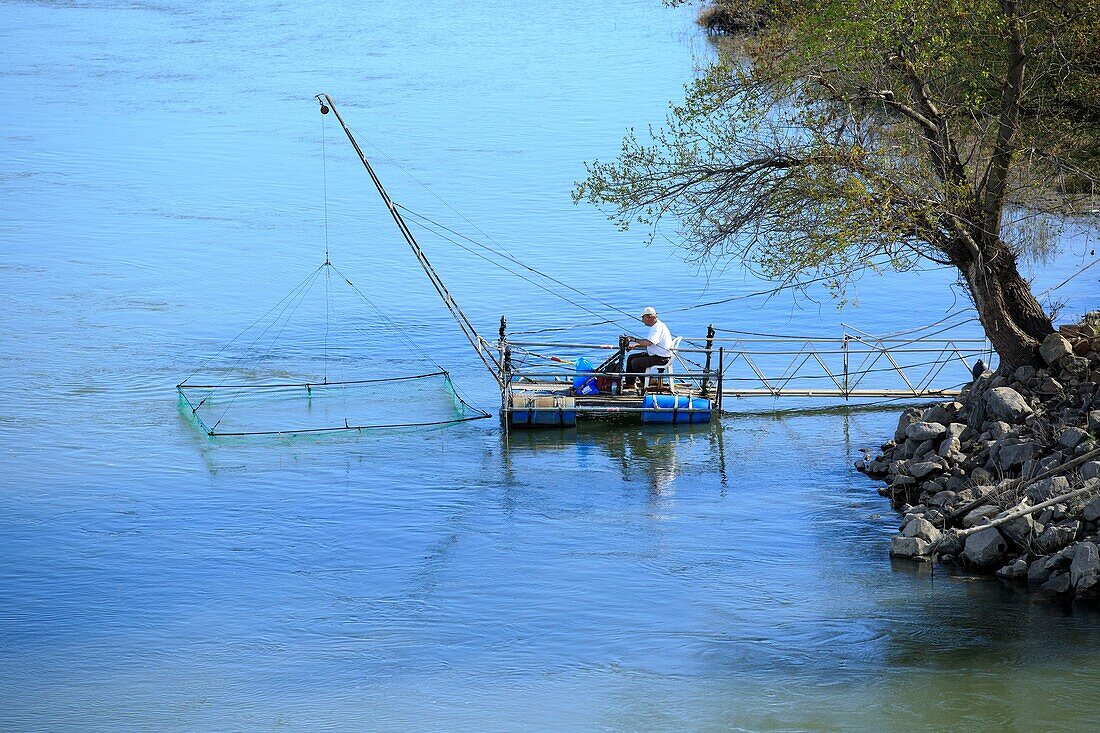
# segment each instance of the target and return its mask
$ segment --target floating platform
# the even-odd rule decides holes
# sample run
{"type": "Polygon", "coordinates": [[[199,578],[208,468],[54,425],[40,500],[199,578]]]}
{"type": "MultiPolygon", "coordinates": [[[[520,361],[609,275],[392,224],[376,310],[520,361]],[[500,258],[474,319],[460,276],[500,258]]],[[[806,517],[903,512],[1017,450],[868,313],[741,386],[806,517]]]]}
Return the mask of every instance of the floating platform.
{"type": "Polygon", "coordinates": [[[578,418],[612,417],[638,418],[644,423],[698,424],[710,422],[714,409],[713,399],[697,392],[687,393],[652,392],[642,395],[601,394],[586,396],[575,395],[569,384],[560,382],[514,383],[506,396],[503,411],[511,428],[574,427],[578,418]]]}

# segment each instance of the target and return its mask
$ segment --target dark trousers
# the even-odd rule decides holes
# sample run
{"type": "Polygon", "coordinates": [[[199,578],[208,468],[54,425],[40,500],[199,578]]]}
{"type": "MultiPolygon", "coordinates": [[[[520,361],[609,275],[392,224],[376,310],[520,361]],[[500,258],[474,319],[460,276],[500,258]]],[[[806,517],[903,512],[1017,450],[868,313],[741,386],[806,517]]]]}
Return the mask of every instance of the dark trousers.
{"type": "MultiPolygon", "coordinates": [[[[631,354],[627,359],[625,372],[642,372],[646,369],[653,366],[663,366],[668,364],[670,357],[663,357],[651,355],[644,352],[631,354]]],[[[623,384],[624,388],[632,388],[637,377],[633,376],[625,376],[623,384]]]]}

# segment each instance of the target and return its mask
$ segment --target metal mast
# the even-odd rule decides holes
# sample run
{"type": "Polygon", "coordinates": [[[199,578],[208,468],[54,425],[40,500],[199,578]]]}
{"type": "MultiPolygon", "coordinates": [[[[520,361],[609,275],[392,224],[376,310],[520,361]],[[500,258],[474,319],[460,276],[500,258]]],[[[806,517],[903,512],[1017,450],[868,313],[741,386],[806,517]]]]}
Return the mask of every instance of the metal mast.
{"type": "Polygon", "coordinates": [[[331,109],[377,189],[381,197],[407,243],[410,247],[428,278],[479,357],[496,381],[500,384],[499,368],[487,351],[492,346],[477,333],[473,325],[461,309],[417,242],[395,204],[386,191],[348,126],[346,125],[328,94],[317,94],[316,98],[320,105],[320,112],[325,115],[331,109]]]}

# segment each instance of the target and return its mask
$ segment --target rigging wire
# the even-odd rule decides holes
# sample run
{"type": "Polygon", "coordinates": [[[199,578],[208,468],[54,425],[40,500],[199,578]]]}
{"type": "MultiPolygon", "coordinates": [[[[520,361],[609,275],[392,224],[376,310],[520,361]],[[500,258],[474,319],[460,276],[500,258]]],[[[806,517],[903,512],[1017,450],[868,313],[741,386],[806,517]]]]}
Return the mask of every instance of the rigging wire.
{"type": "Polygon", "coordinates": [[[472,323],[459,306],[416,240],[397,207],[392,200],[363,152],[351,130],[345,123],[332,101],[327,95],[318,95],[317,98],[321,105],[322,114],[326,114],[329,108],[334,113],[364,167],[378,191],[399,229],[427,276],[465,336],[474,348],[479,358],[499,385],[501,379],[494,360],[486,356],[485,347],[491,345],[478,334],[472,323]]]}
{"type": "MultiPolygon", "coordinates": [[[[469,242],[545,278],[558,285],[564,287],[628,318],[635,319],[634,314],[601,300],[596,297],[562,281],[521,261],[503,249],[503,245],[479,227],[409,171],[394,160],[368,138],[362,137],[370,146],[383,157],[460,218],[486,239],[494,244],[496,249],[434,221],[432,223],[469,242]]],[[[428,218],[400,204],[396,204],[403,210],[417,217],[428,218]]],[[[361,135],[355,130],[356,136],[361,135]]]]}
{"type": "MultiPolygon", "coordinates": [[[[465,251],[546,292],[596,317],[601,317],[600,313],[591,309],[532,279],[518,272],[487,256],[475,251],[452,238],[435,230],[430,226],[422,221],[413,220],[413,223],[425,230],[451,243],[465,251]]],[[[432,224],[449,231],[453,231],[429,219],[421,217],[432,224]]],[[[420,215],[410,211],[415,217],[420,215]]],[[[619,323],[616,321],[606,321],[610,323],[619,323]]],[[[402,206],[407,212],[409,210],[402,206]]]]}
{"type": "MultiPolygon", "coordinates": [[[[212,356],[205,361],[181,382],[177,387],[188,387],[187,381],[220,355],[239,338],[253,329],[269,315],[294,296],[312,278],[320,271],[323,265],[312,271],[293,289],[278,302],[251,324],[235,336],[212,356]]],[[[244,357],[243,353],[228,370],[234,369],[244,357]]],[[[270,328],[271,324],[256,339],[262,338],[263,334],[270,328]]],[[[253,342],[245,351],[245,355],[256,342],[253,342]]],[[[281,317],[281,313],[273,322],[274,323],[281,317]]],[[[287,306],[283,306],[284,313],[287,306]]]]}
{"type": "MultiPolygon", "coordinates": [[[[313,272],[313,278],[308,286],[301,291],[297,301],[276,335],[262,355],[256,360],[256,364],[263,362],[267,357],[278,341],[286,327],[315,283],[320,271],[324,267],[323,265],[313,272]]],[[[210,430],[214,430],[244,389],[240,389],[233,394],[228,403],[210,430]]],[[[231,369],[235,369],[237,364],[278,320],[277,318],[264,330],[237,361],[231,369]]],[[[287,310],[285,306],[279,317],[287,310]]]]}

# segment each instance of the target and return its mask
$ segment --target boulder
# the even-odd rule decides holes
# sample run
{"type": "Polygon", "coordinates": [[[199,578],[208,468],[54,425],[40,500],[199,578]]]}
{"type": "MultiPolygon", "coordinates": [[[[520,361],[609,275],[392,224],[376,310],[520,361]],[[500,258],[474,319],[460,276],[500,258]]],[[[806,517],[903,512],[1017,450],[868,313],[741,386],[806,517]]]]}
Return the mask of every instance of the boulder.
{"type": "Polygon", "coordinates": [[[1088,432],[1078,427],[1068,427],[1061,432],[1058,437],[1058,443],[1068,450],[1072,450],[1080,443],[1089,437],[1088,432]]]}
{"type": "Polygon", "coordinates": [[[1055,476],[1049,478],[1034,482],[1026,488],[1025,494],[1032,504],[1038,504],[1053,498],[1068,493],[1070,490],[1069,480],[1063,476],[1055,476]]]}
{"type": "Polygon", "coordinates": [[[994,516],[1000,513],[999,507],[991,505],[977,507],[965,515],[962,521],[963,527],[967,528],[986,523],[994,516]]]}
{"type": "Polygon", "coordinates": [[[997,439],[1003,436],[1012,430],[1012,426],[1005,422],[1001,421],[995,421],[983,424],[983,432],[988,431],[993,439],[997,439]]]}
{"type": "Polygon", "coordinates": [[[1068,356],[1061,359],[1059,363],[1062,376],[1070,381],[1079,381],[1088,373],[1089,363],[1087,358],[1076,356],[1068,356]]]}
{"type": "Polygon", "coordinates": [[[1100,460],[1095,460],[1084,463],[1081,467],[1081,477],[1087,481],[1096,478],[1100,478],[1100,460]]]}
{"type": "Polygon", "coordinates": [[[1040,586],[1041,591],[1057,594],[1065,594],[1072,590],[1069,572],[1061,572],[1050,576],[1052,577],[1040,586]]]}
{"type": "Polygon", "coordinates": [[[915,537],[895,536],[892,540],[890,550],[890,554],[893,556],[909,558],[926,555],[929,551],[931,547],[930,543],[922,539],[915,537]]]}
{"type": "Polygon", "coordinates": [[[1100,520],[1100,497],[1097,497],[1090,500],[1084,505],[1083,512],[1083,517],[1086,521],[1093,522],[1100,520]]]}
{"type": "Polygon", "coordinates": [[[1100,436],[1100,410],[1091,410],[1087,416],[1087,431],[1100,436]]]}
{"type": "Polygon", "coordinates": [[[1095,543],[1086,541],[1077,543],[1069,569],[1071,585],[1080,592],[1093,589],[1100,581],[1100,553],[1095,543]]]}
{"type": "Polygon", "coordinates": [[[892,477],[887,477],[887,481],[891,488],[898,489],[904,489],[914,485],[918,482],[914,478],[909,476],[899,474],[892,477]]]}
{"type": "MultiPolygon", "coordinates": [[[[1021,465],[1025,462],[1034,458],[1040,454],[1042,450],[1041,446],[1037,441],[1029,440],[1020,443],[994,446],[997,453],[995,461],[995,465],[1005,472],[1009,471],[1013,468],[1021,465]]],[[[991,451],[991,458],[994,456],[991,451]]]]}
{"type": "Polygon", "coordinates": [[[941,556],[949,554],[956,555],[962,551],[966,538],[960,535],[958,530],[949,528],[944,533],[938,545],[937,550],[941,556]]]}
{"type": "Polygon", "coordinates": [[[1026,401],[1017,391],[1007,387],[998,387],[989,390],[985,396],[987,413],[997,420],[1015,424],[1020,422],[1034,411],[1026,401]]]}
{"type": "Polygon", "coordinates": [[[945,433],[946,429],[944,425],[933,422],[915,422],[906,427],[905,434],[908,438],[919,441],[931,440],[937,438],[945,433]]]}
{"type": "Polygon", "coordinates": [[[1056,552],[1064,548],[1074,540],[1079,529],[1080,521],[1071,521],[1066,523],[1047,526],[1035,541],[1035,550],[1041,554],[1048,554],[1056,552]]]}
{"type": "Polygon", "coordinates": [[[1034,367],[1026,365],[1020,367],[1014,372],[1013,377],[1014,380],[1019,382],[1025,384],[1035,377],[1036,371],[1034,367]]]}
{"type": "MultiPolygon", "coordinates": [[[[1024,547],[1026,542],[1032,535],[1035,527],[1033,515],[1025,515],[999,525],[998,528],[1005,537],[1017,546],[1024,547]]],[[[1007,516],[1010,512],[1003,512],[994,517],[997,519],[1007,516]]],[[[1026,501],[1020,505],[1013,507],[1013,511],[1027,506],[1026,501]]]]}
{"type": "Polygon", "coordinates": [[[1037,392],[1043,395],[1061,395],[1064,391],[1063,385],[1057,380],[1048,376],[1047,378],[1043,379],[1037,388],[1037,392]]]}
{"type": "Polygon", "coordinates": [[[913,457],[919,459],[931,453],[934,445],[932,440],[923,440],[913,451],[913,457]]]}
{"type": "Polygon", "coordinates": [[[927,504],[932,507],[943,507],[954,502],[956,496],[956,492],[943,490],[936,493],[927,500],[927,504]]]}
{"type": "Polygon", "coordinates": [[[922,421],[929,423],[937,423],[946,426],[950,424],[963,408],[961,404],[957,402],[936,403],[923,414],[922,421]]]}
{"type": "Polygon", "coordinates": [[[938,451],[938,455],[945,458],[951,457],[961,452],[961,435],[967,428],[966,424],[958,423],[951,423],[947,427],[938,451]]]}
{"type": "Polygon", "coordinates": [[[922,479],[942,470],[941,465],[937,462],[927,461],[909,463],[907,467],[907,473],[911,476],[918,479],[922,479]]]}
{"type": "Polygon", "coordinates": [[[1040,355],[1048,365],[1052,364],[1060,358],[1073,353],[1073,348],[1069,341],[1059,333],[1051,333],[1043,341],[1039,349],[1040,355]]]}
{"type": "Polygon", "coordinates": [[[1027,579],[1029,584],[1034,585],[1040,585],[1046,582],[1055,571],[1055,565],[1050,557],[1039,557],[1029,564],[1027,572],[1027,579]]]}
{"type": "Polygon", "coordinates": [[[994,478],[992,473],[984,468],[978,467],[973,470],[970,477],[971,482],[977,486],[992,486],[994,482],[994,478]]]}
{"type": "Polygon", "coordinates": [[[902,533],[904,537],[909,537],[921,539],[929,543],[935,543],[942,537],[942,533],[933,524],[923,517],[916,517],[907,523],[904,528],[902,533]]]}
{"type": "Polygon", "coordinates": [[[1027,577],[1028,571],[1028,562],[1023,558],[1017,558],[1017,559],[1001,568],[996,573],[997,576],[1009,580],[1019,580],[1027,577]]]}
{"type": "Polygon", "coordinates": [[[912,424],[921,420],[922,411],[918,408],[910,407],[905,410],[900,417],[898,425],[894,435],[894,440],[901,443],[906,437],[906,429],[912,424]]]}
{"type": "Polygon", "coordinates": [[[1003,558],[1007,548],[1007,543],[997,529],[990,527],[979,531],[966,537],[963,555],[973,565],[984,568],[993,566],[1003,558]]]}

